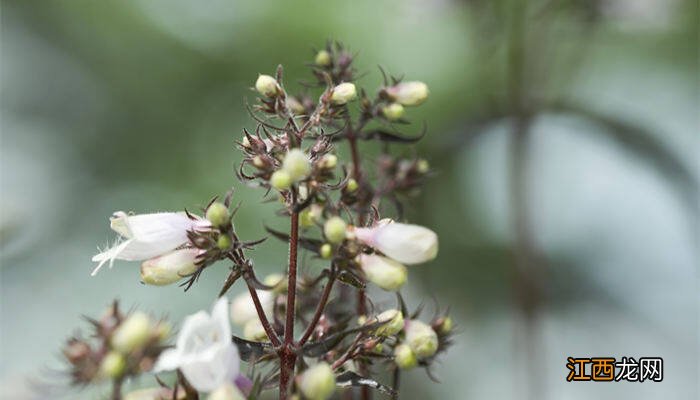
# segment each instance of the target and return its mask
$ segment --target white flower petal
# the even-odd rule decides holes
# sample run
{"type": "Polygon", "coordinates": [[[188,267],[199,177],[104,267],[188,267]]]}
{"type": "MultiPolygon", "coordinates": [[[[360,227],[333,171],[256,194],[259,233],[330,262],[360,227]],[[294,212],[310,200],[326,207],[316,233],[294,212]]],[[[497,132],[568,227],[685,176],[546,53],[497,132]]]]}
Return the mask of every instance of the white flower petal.
{"type": "Polygon", "coordinates": [[[384,223],[371,228],[355,228],[355,236],[364,243],[380,251],[391,258],[405,264],[415,264],[425,262],[435,258],[438,251],[438,239],[436,234],[431,230],[422,226],[399,223],[384,223]]]}
{"type": "Polygon", "coordinates": [[[181,355],[177,349],[167,349],[162,352],[159,357],[154,367],[153,371],[155,373],[177,369],[180,365],[181,359],[181,355]]]}

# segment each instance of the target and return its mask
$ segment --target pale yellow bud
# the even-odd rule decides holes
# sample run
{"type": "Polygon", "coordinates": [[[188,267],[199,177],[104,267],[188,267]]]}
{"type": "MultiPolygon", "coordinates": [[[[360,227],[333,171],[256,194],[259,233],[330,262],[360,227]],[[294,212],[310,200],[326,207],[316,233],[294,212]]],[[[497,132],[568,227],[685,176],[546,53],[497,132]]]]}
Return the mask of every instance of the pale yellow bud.
{"type": "Polygon", "coordinates": [[[139,348],[148,342],[153,332],[152,328],[152,324],[149,316],[141,312],[135,312],[127,317],[118,327],[114,332],[111,338],[110,343],[114,349],[124,354],[129,353],[139,348]]]}
{"type": "Polygon", "coordinates": [[[196,261],[199,250],[188,248],[173,251],[157,257],[144,261],[141,266],[141,281],[146,284],[160,286],[171,284],[176,282],[186,276],[190,275],[197,270],[196,261]]]}
{"type": "Polygon", "coordinates": [[[223,203],[213,202],[207,209],[206,213],[206,217],[212,224],[214,226],[218,227],[227,225],[230,221],[228,208],[223,203]]]}
{"type": "Polygon", "coordinates": [[[126,361],[123,355],[115,351],[111,351],[105,355],[100,365],[100,375],[107,378],[113,379],[121,377],[124,373],[126,368],[126,361]]]}
{"type": "Polygon", "coordinates": [[[351,178],[347,181],[346,188],[347,192],[351,193],[356,191],[359,187],[359,185],[357,181],[355,179],[351,178]]]}
{"type": "Polygon", "coordinates": [[[313,400],[324,400],[330,398],[335,390],[336,381],[335,376],[329,364],[322,362],[311,367],[302,373],[302,374],[299,378],[298,385],[301,392],[306,398],[313,400]]]}
{"type": "Polygon", "coordinates": [[[326,238],[330,243],[335,244],[341,243],[345,239],[347,226],[345,222],[342,218],[335,216],[328,219],[324,225],[324,234],[326,238]]]}
{"type": "Polygon", "coordinates": [[[232,241],[228,234],[223,234],[218,237],[217,242],[217,247],[221,250],[227,250],[231,247],[232,243],[232,241]]]}
{"type": "Polygon", "coordinates": [[[316,55],[315,60],[315,64],[321,66],[328,66],[332,63],[331,54],[326,50],[320,50],[316,55]]]}
{"type": "Polygon", "coordinates": [[[419,173],[423,174],[427,173],[430,169],[430,166],[427,160],[423,159],[418,160],[418,161],[416,166],[419,173]]]}
{"type": "Polygon", "coordinates": [[[396,364],[399,368],[404,370],[411,369],[417,366],[418,361],[412,349],[408,345],[404,344],[400,344],[395,347],[394,352],[394,360],[396,364]]]}
{"type": "Polygon", "coordinates": [[[270,178],[270,185],[274,188],[281,191],[286,190],[290,188],[292,183],[292,180],[290,176],[286,171],[282,170],[278,170],[273,173],[270,178]]]}
{"type": "Polygon", "coordinates": [[[257,319],[252,319],[245,323],[243,330],[243,335],[246,340],[263,342],[268,340],[265,330],[261,322],[257,319]]]}
{"type": "Polygon", "coordinates": [[[391,99],[405,106],[415,106],[424,102],[427,98],[429,94],[428,86],[425,83],[417,81],[410,82],[402,82],[394,86],[387,88],[386,92],[391,99]]]}
{"type": "Polygon", "coordinates": [[[438,346],[438,340],[437,335],[433,329],[428,325],[418,320],[412,320],[408,322],[406,330],[406,342],[411,348],[418,358],[424,358],[430,357],[436,353],[438,346]]]}
{"type": "Polygon", "coordinates": [[[283,274],[275,273],[266,276],[263,280],[263,282],[265,285],[273,287],[272,292],[277,293],[282,293],[286,291],[288,282],[286,278],[283,274]]]}
{"type": "Polygon", "coordinates": [[[259,75],[255,85],[256,90],[261,94],[267,97],[274,97],[278,95],[281,90],[275,78],[271,76],[267,75],[259,75]]]}
{"type": "Polygon", "coordinates": [[[288,174],[292,181],[300,181],[307,177],[311,171],[311,163],[307,154],[304,153],[301,149],[293,148],[286,154],[282,164],[282,169],[288,174]]]}
{"type": "Polygon", "coordinates": [[[337,164],[338,159],[336,155],[332,154],[328,154],[324,155],[319,164],[321,168],[326,169],[334,169],[337,164]]]}
{"type": "Polygon", "coordinates": [[[332,246],[328,243],[324,243],[320,248],[319,252],[321,257],[324,259],[330,259],[333,255],[333,250],[332,246]]]}
{"type": "Polygon", "coordinates": [[[382,115],[390,121],[394,121],[399,120],[403,116],[404,112],[404,107],[399,103],[392,103],[382,108],[382,115]]]}
{"type": "Polygon", "coordinates": [[[365,274],[368,280],[383,289],[389,291],[396,291],[402,287],[407,281],[407,270],[405,266],[398,262],[392,259],[374,254],[361,254],[359,259],[361,267],[365,274]]]}
{"type": "Polygon", "coordinates": [[[403,315],[401,311],[396,309],[391,309],[380,313],[377,317],[377,321],[384,323],[381,327],[377,329],[376,334],[380,336],[390,336],[394,335],[398,333],[403,329],[404,325],[404,319],[403,315]]]}
{"type": "Polygon", "coordinates": [[[350,101],[356,99],[357,95],[355,84],[346,82],[338,85],[333,89],[331,96],[331,100],[334,104],[339,105],[345,104],[350,101]]]}

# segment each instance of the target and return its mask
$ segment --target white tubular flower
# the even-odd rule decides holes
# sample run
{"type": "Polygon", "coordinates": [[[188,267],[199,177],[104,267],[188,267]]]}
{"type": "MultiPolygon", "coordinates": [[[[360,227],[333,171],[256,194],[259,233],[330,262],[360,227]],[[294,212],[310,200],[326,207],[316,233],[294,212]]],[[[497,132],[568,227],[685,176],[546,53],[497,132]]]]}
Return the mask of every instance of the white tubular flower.
{"type": "MultiPolygon", "coordinates": [[[[238,325],[245,325],[248,321],[259,318],[253,301],[248,292],[244,292],[238,296],[232,301],[230,310],[232,322],[238,325]]],[[[272,315],[274,304],[274,295],[271,291],[256,290],[257,294],[260,300],[264,313],[268,316],[272,315]]]]}
{"type": "Polygon", "coordinates": [[[412,81],[408,82],[403,82],[391,87],[387,88],[386,92],[391,99],[405,106],[415,106],[424,102],[427,98],[429,94],[428,86],[425,83],[417,81],[412,81]]]}
{"type": "Polygon", "coordinates": [[[389,291],[395,291],[404,285],[407,279],[407,270],[405,266],[394,260],[374,254],[371,255],[363,254],[359,256],[360,265],[368,280],[383,289],[389,291]]]}
{"type": "Polygon", "coordinates": [[[150,259],[142,263],[141,270],[141,278],[142,282],[150,285],[162,286],[174,283],[186,276],[190,275],[195,272],[197,268],[195,262],[201,250],[188,248],[173,251],[161,256],[150,259]]]}
{"type": "Polygon", "coordinates": [[[166,350],[159,357],[154,368],[155,373],[168,370],[180,369],[195,389],[204,392],[211,392],[225,384],[232,382],[239,371],[239,358],[238,351],[232,341],[226,298],[221,298],[215,303],[210,316],[203,310],[186,318],[179,334],[175,348],[166,350]]]}
{"type": "Polygon", "coordinates": [[[416,264],[432,260],[436,257],[438,250],[438,236],[431,230],[421,226],[409,224],[398,223],[388,220],[382,220],[376,226],[369,228],[355,228],[354,232],[358,240],[380,251],[391,258],[405,264],[416,264]]]}
{"type": "Polygon", "coordinates": [[[191,219],[184,213],[176,213],[170,212],[134,215],[128,215],[124,212],[120,211],[114,213],[110,220],[112,229],[121,235],[121,239],[112,247],[93,257],[91,261],[99,263],[92,273],[93,277],[105,263],[109,262],[109,267],[113,265],[114,260],[141,261],[162,255],[175,249],[188,242],[187,231],[199,228],[205,228],[211,226],[208,221],[201,219],[191,219]]]}
{"type": "Polygon", "coordinates": [[[230,383],[226,383],[209,394],[206,400],[245,400],[245,397],[236,386],[230,383]]]}

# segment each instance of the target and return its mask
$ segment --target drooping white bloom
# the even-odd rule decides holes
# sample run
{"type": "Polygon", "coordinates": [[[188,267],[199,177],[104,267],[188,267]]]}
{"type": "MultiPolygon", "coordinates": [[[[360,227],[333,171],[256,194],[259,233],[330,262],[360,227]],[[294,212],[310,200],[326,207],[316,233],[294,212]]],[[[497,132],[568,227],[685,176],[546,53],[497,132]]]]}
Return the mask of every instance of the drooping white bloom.
{"type": "MultiPolygon", "coordinates": [[[[257,319],[258,315],[253,300],[248,292],[242,293],[233,300],[231,304],[231,318],[233,322],[238,325],[243,325],[253,319],[257,319]]],[[[272,315],[274,304],[274,294],[268,291],[256,290],[257,294],[263,309],[263,310],[268,317],[272,315]]]]}
{"type": "Polygon", "coordinates": [[[392,259],[374,254],[361,254],[359,258],[360,265],[368,280],[383,289],[389,291],[395,291],[399,289],[406,283],[407,277],[407,270],[405,266],[398,262],[392,259]]]}
{"type": "Polygon", "coordinates": [[[204,392],[211,392],[225,384],[233,382],[239,371],[239,357],[237,348],[232,341],[230,324],[228,314],[227,299],[222,297],[215,304],[210,315],[204,311],[188,316],[185,320],[179,334],[175,348],[166,350],[159,357],[154,368],[155,373],[179,368],[195,389],[204,392]]]}
{"type": "Polygon", "coordinates": [[[424,102],[427,98],[429,94],[428,86],[424,83],[419,81],[410,81],[408,82],[402,82],[394,86],[387,88],[386,91],[390,98],[399,103],[405,106],[415,106],[424,102]]]}
{"type": "Polygon", "coordinates": [[[199,249],[187,248],[173,251],[157,257],[144,261],[141,267],[141,276],[142,282],[151,285],[161,286],[170,284],[176,282],[186,276],[190,275],[196,271],[196,258],[201,253],[199,249]]]}
{"type": "Polygon", "coordinates": [[[110,267],[116,259],[131,261],[141,261],[165,254],[188,242],[187,231],[210,226],[208,221],[201,219],[191,219],[184,213],[165,212],[149,214],[129,215],[119,210],[110,218],[111,228],[121,236],[119,241],[112,247],[94,256],[91,261],[100,263],[93,271],[92,275],[96,274],[103,265],[108,262],[110,267]]]}
{"type": "Polygon", "coordinates": [[[358,240],[380,251],[391,258],[405,264],[416,264],[432,260],[436,257],[438,250],[438,239],[436,234],[431,230],[421,226],[409,224],[397,223],[390,220],[382,220],[376,226],[369,228],[356,228],[354,232],[358,240]]]}

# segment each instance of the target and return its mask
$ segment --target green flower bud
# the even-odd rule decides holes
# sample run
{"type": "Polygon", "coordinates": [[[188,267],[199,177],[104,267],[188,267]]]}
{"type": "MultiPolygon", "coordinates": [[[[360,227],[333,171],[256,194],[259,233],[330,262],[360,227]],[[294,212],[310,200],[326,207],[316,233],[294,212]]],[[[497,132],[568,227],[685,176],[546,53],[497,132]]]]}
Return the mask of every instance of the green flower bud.
{"type": "Polygon", "coordinates": [[[207,398],[207,400],[245,400],[245,396],[231,383],[226,383],[212,392],[211,392],[207,398]]]}
{"type": "Polygon", "coordinates": [[[319,252],[321,257],[324,259],[330,259],[333,255],[333,249],[330,243],[324,243],[320,248],[319,252]]]}
{"type": "Polygon", "coordinates": [[[286,291],[288,282],[285,276],[281,274],[277,273],[273,273],[266,276],[263,280],[263,282],[265,285],[273,287],[272,293],[282,293],[286,291]]]}
{"type": "Polygon", "coordinates": [[[255,85],[256,90],[261,94],[267,97],[275,97],[280,93],[281,89],[275,78],[271,76],[267,75],[259,75],[255,85]]]}
{"type": "Polygon", "coordinates": [[[307,154],[304,153],[301,149],[293,148],[286,154],[282,164],[282,169],[288,174],[292,181],[300,181],[307,177],[311,171],[311,163],[307,154]]]}
{"type": "Polygon", "coordinates": [[[243,330],[243,335],[246,340],[263,342],[268,341],[268,337],[262,324],[258,319],[252,319],[245,323],[243,330]]]}
{"type": "Polygon", "coordinates": [[[357,181],[355,179],[351,178],[347,181],[346,188],[347,192],[351,193],[356,191],[359,187],[359,185],[357,181]]]}
{"type": "Polygon", "coordinates": [[[402,343],[396,346],[394,350],[394,361],[399,368],[406,370],[411,369],[417,366],[418,362],[416,356],[411,348],[407,345],[402,343]]]}
{"type": "Polygon", "coordinates": [[[428,161],[424,159],[419,159],[416,166],[419,173],[424,174],[428,172],[430,168],[428,161]]]}
{"type": "Polygon", "coordinates": [[[446,335],[450,333],[452,331],[453,327],[453,321],[451,317],[447,316],[446,316],[437,320],[435,325],[435,330],[442,335],[446,335]]]}
{"type": "Polygon", "coordinates": [[[214,227],[219,227],[227,225],[230,221],[230,217],[228,209],[223,203],[215,202],[208,207],[206,214],[206,218],[211,222],[214,227]]]}
{"type": "Polygon", "coordinates": [[[323,157],[320,161],[319,166],[324,169],[334,169],[337,164],[338,159],[336,155],[332,154],[327,154],[323,156],[323,157]]]}
{"type": "Polygon", "coordinates": [[[270,181],[271,186],[276,189],[281,191],[289,189],[291,185],[292,181],[290,174],[283,170],[279,170],[274,172],[271,176],[270,181]]]}
{"type": "Polygon", "coordinates": [[[391,309],[380,313],[377,317],[377,321],[384,323],[381,327],[377,329],[376,334],[379,336],[391,336],[399,333],[403,329],[404,325],[404,318],[402,312],[396,309],[391,309]]]}
{"type": "Polygon", "coordinates": [[[232,243],[230,236],[225,234],[220,234],[217,240],[217,246],[221,251],[227,250],[231,247],[232,243]]]}
{"type": "Polygon", "coordinates": [[[404,107],[399,103],[392,103],[382,108],[382,113],[386,119],[390,121],[394,121],[398,120],[403,116],[404,112],[404,107]]]}
{"type": "Polygon", "coordinates": [[[428,325],[418,320],[412,320],[408,322],[406,330],[406,342],[417,356],[417,357],[422,358],[430,357],[436,353],[438,346],[438,340],[436,332],[428,325]]]}
{"type": "Polygon", "coordinates": [[[129,353],[146,344],[151,337],[152,332],[152,325],[149,316],[141,312],[135,312],[126,318],[118,327],[114,332],[111,338],[110,342],[113,348],[117,351],[125,354],[129,353]]]}
{"type": "Polygon", "coordinates": [[[121,377],[124,373],[126,368],[126,361],[123,355],[118,352],[112,351],[105,355],[100,365],[100,375],[108,378],[113,379],[121,377]]]}
{"type": "Polygon", "coordinates": [[[324,233],[326,238],[330,243],[335,244],[341,243],[345,239],[346,235],[346,229],[347,227],[345,221],[341,218],[336,216],[327,220],[324,226],[324,233]]]}
{"type": "Polygon", "coordinates": [[[300,212],[299,217],[299,222],[302,228],[308,228],[314,225],[315,221],[314,222],[314,217],[310,208],[308,208],[300,212]]]}
{"type": "Polygon", "coordinates": [[[410,82],[402,82],[394,86],[385,89],[387,95],[393,100],[405,106],[415,106],[424,102],[427,98],[429,94],[428,86],[425,83],[417,81],[410,82]]]}
{"type": "Polygon", "coordinates": [[[325,67],[330,65],[332,61],[331,56],[331,54],[326,50],[320,50],[316,55],[315,60],[315,64],[321,66],[325,67]]]}
{"type": "Polygon", "coordinates": [[[302,394],[307,398],[313,400],[324,400],[330,398],[334,391],[336,383],[335,376],[329,364],[323,362],[311,367],[305,371],[299,377],[298,386],[302,394]]]}
{"type": "Polygon", "coordinates": [[[339,105],[343,105],[357,97],[356,86],[352,83],[347,82],[337,85],[333,90],[331,96],[331,100],[334,104],[339,105]]]}

